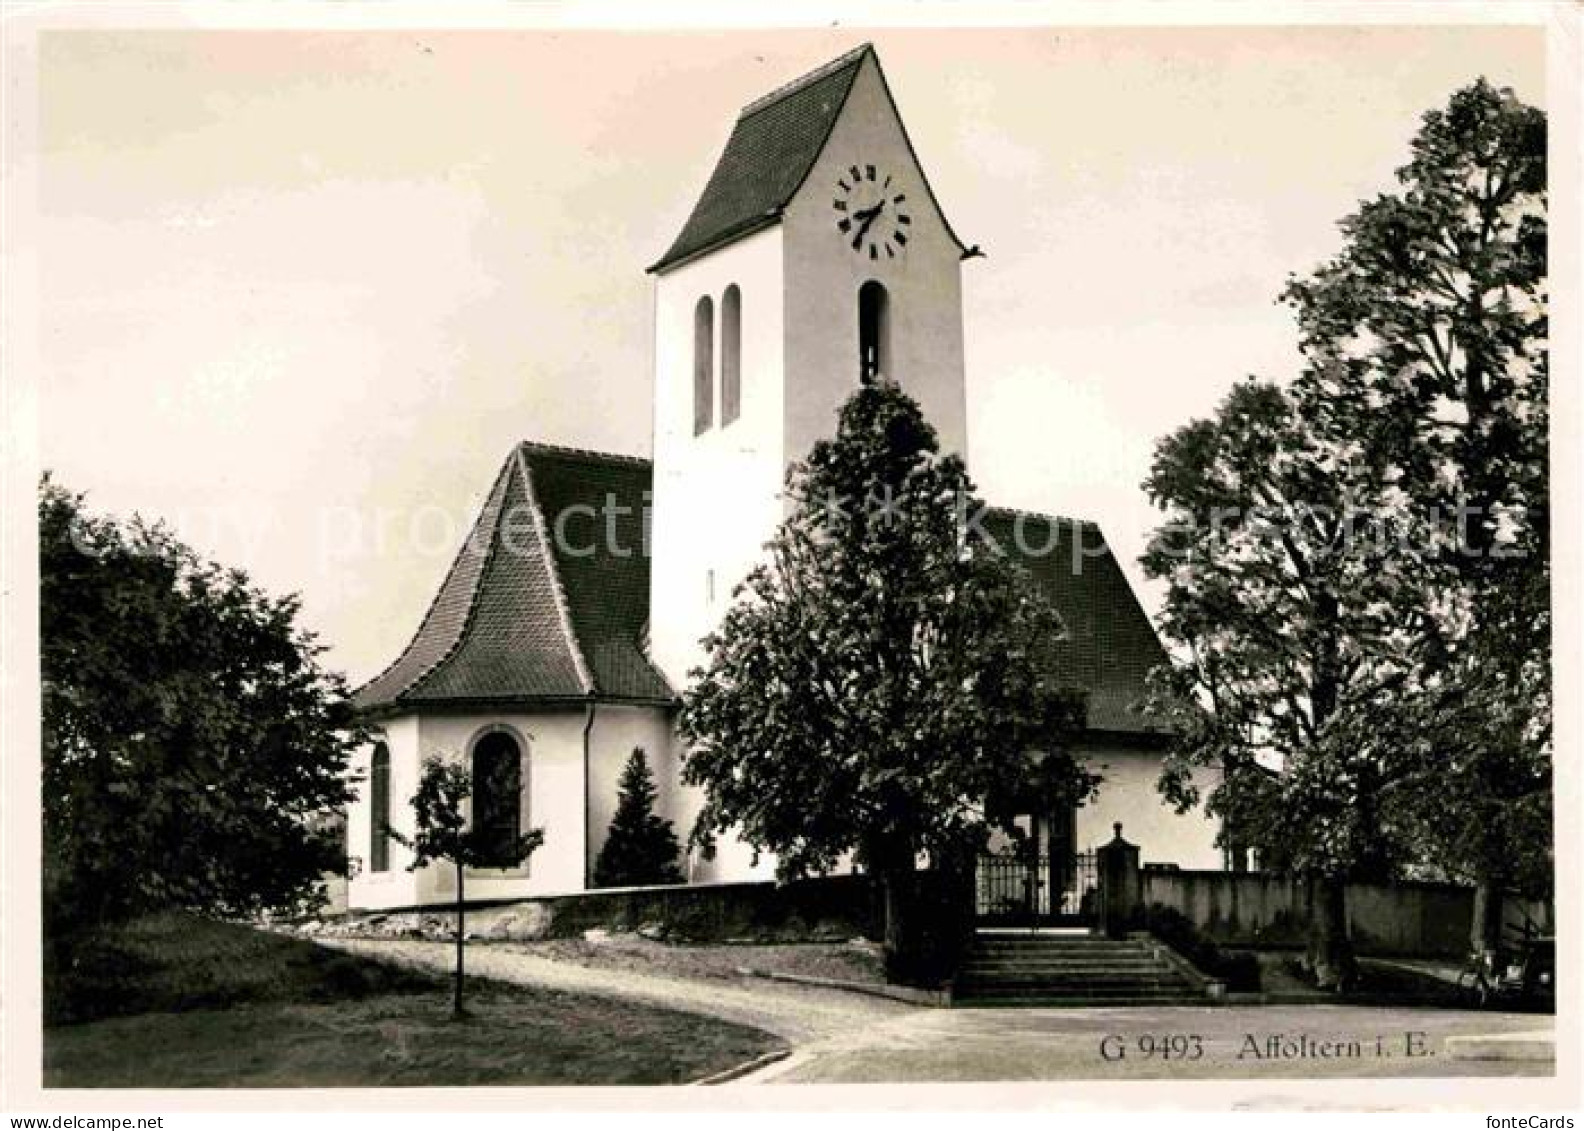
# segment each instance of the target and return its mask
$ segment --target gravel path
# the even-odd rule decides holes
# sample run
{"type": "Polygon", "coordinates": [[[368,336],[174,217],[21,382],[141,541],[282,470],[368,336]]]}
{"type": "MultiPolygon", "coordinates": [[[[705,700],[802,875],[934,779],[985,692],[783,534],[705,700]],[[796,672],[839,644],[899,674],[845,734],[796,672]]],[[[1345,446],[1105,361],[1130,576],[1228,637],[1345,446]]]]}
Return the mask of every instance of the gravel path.
{"type": "MultiPolygon", "coordinates": [[[[512,983],[576,992],[616,996],[756,1027],[775,1034],[798,1046],[832,1039],[918,1012],[918,1006],[853,993],[745,979],[740,986],[721,979],[701,980],[611,969],[597,969],[525,954],[506,944],[474,944],[467,948],[466,967],[469,974],[512,983]]],[[[318,939],[319,944],[370,957],[446,972],[453,969],[455,949],[448,942],[318,939]]]]}
{"type": "MultiPolygon", "coordinates": [[[[930,1009],[853,993],[745,979],[740,984],[718,976],[693,978],[575,965],[513,950],[509,944],[474,944],[467,951],[468,972],[487,978],[572,992],[611,995],[757,1027],[793,1044],[793,1056],[745,1076],[734,1084],[1161,1079],[1308,1079],[1326,1077],[1548,1076],[1555,1072],[1555,1059],[1507,1061],[1459,1059],[1448,1039],[1552,1031],[1552,1017],[1430,1009],[1326,1005],[1246,1007],[1183,1006],[1118,1009],[930,1009]],[[1176,1055],[1168,1061],[1150,1053],[1169,1043],[1176,1055]],[[1352,1042],[1357,1049],[1339,1054],[1336,1046],[1352,1042]],[[1269,1053],[1272,1041],[1288,1050],[1269,1053]]],[[[320,939],[320,943],[371,957],[449,971],[455,956],[450,943],[320,939]]]]}

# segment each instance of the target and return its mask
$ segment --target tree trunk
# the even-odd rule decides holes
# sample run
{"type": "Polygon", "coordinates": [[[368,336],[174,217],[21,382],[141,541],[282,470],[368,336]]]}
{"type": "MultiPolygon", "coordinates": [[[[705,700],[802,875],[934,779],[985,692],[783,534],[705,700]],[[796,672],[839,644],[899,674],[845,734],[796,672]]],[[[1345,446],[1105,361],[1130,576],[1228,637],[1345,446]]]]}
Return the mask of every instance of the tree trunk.
{"type": "Polygon", "coordinates": [[[453,999],[453,1018],[460,1019],[465,1015],[463,1000],[464,960],[464,868],[459,860],[455,865],[457,885],[456,924],[455,928],[456,958],[453,999]]]}
{"type": "Polygon", "coordinates": [[[1310,896],[1311,929],[1306,963],[1319,988],[1341,991],[1353,983],[1357,974],[1356,960],[1347,932],[1345,894],[1345,881],[1339,877],[1323,876],[1310,879],[1310,896]]]}
{"type": "Polygon", "coordinates": [[[883,956],[887,981],[908,984],[914,980],[916,973],[915,953],[917,949],[914,925],[915,855],[909,838],[893,835],[877,834],[866,844],[864,853],[865,867],[880,881],[884,913],[883,956]]]}
{"type": "Polygon", "coordinates": [[[1470,938],[1471,951],[1477,953],[1498,949],[1501,939],[1503,920],[1503,884],[1499,878],[1491,876],[1482,876],[1475,890],[1470,938]]]}
{"type": "Polygon", "coordinates": [[[905,984],[911,983],[916,977],[915,942],[912,918],[914,875],[913,869],[893,863],[880,872],[884,904],[884,962],[887,981],[905,984]]]}

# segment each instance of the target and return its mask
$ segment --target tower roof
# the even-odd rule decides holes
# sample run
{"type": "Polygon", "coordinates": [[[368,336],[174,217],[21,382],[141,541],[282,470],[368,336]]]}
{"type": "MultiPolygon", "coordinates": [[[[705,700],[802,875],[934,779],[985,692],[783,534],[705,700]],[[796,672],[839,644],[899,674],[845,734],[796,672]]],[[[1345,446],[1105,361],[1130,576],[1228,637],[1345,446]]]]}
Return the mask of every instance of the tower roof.
{"type": "Polygon", "coordinates": [[[667,252],[649,270],[661,272],[695,255],[774,223],[802,183],[824,146],[865,56],[873,50],[867,43],[749,104],[741,111],[724,150],[693,211],[667,252]]]}
{"type": "MultiPolygon", "coordinates": [[[[866,43],[748,104],[741,111],[725,147],[691,214],[668,250],[647,270],[656,274],[778,222],[822,152],[865,60],[876,55],[872,46],[866,43]]],[[[934,194],[925,176],[925,187],[933,201],[934,194]]]]}

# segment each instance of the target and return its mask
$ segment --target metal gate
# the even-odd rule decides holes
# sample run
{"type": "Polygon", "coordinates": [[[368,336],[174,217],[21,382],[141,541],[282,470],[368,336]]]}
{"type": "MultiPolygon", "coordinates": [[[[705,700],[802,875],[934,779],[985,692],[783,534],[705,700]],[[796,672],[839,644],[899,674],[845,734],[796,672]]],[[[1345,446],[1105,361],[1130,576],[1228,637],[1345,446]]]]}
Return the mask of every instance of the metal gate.
{"type": "Polygon", "coordinates": [[[976,916],[980,924],[988,926],[1091,926],[1095,924],[1099,905],[1098,876],[1093,853],[1055,856],[1011,853],[980,855],[976,871],[976,916]]]}

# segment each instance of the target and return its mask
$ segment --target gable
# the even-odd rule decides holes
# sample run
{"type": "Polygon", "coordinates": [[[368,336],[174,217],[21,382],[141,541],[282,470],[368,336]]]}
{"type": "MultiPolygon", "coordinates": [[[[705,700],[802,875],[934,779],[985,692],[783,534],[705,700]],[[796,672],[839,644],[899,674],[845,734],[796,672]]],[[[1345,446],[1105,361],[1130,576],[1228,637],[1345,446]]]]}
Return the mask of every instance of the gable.
{"type": "Polygon", "coordinates": [[[954,262],[966,256],[965,247],[946,218],[915,149],[877,57],[871,50],[860,59],[846,101],[806,176],[785,208],[787,215],[806,222],[823,244],[834,232],[834,223],[840,218],[833,209],[855,176],[868,177],[871,164],[879,176],[893,178],[887,201],[903,198],[891,209],[909,215],[914,242],[908,248],[909,257],[918,257],[920,239],[935,241],[941,260],[954,262]]]}
{"type": "MultiPolygon", "coordinates": [[[[960,254],[965,247],[951,230],[918,163],[872,46],[866,43],[744,107],[694,209],[670,247],[648,270],[660,274],[689,260],[780,221],[784,212],[801,195],[819,166],[829,167],[828,149],[833,135],[856,127],[860,134],[878,129],[899,142],[926,205],[960,254]],[[855,114],[851,105],[855,87],[864,103],[855,114]],[[855,116],[866,120],[855,127],[847,125],[855,116]]],[[[828,176],[817,179],[820,192],[828,176]]]]}

